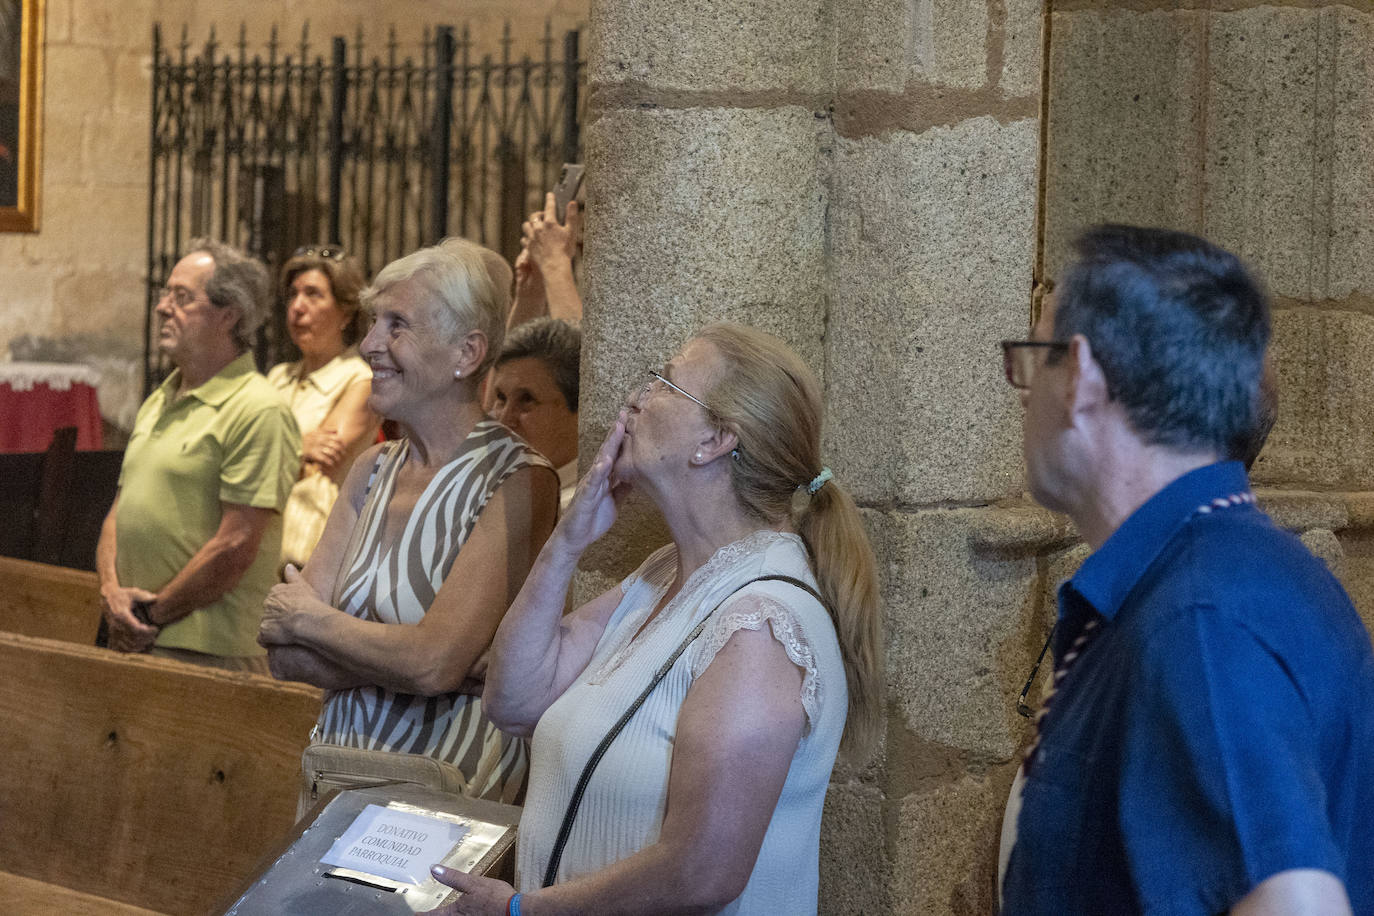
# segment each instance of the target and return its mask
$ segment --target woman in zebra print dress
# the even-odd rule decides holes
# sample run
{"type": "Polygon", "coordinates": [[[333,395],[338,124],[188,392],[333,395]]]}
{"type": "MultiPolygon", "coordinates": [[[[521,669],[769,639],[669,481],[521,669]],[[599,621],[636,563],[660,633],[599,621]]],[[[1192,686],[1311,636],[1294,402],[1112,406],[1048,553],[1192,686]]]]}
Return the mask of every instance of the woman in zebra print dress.
{"type": "Polygon", "coordinates": [[[344,746],[424,754],[458,765],[473,796],[511,801],[523,786],[528,756],[523,742],[499,732],[483,713],[480,697],[463,690],[556,519],[558,482],[552,466],[507,429],[483,417],[479,381],[500,348],[504,319],[500,298],[475,245],[451,240],[385,266],[362,299],[375,321],[359,349],[374,371],[369,407],[398,424],[405,436],[367,450],[352,467],[315,552],[303,571],[287,568],[286,582],[269,593],[259,634],[276,677],[309,682],[328,691],[314,739],[344,746]]]}

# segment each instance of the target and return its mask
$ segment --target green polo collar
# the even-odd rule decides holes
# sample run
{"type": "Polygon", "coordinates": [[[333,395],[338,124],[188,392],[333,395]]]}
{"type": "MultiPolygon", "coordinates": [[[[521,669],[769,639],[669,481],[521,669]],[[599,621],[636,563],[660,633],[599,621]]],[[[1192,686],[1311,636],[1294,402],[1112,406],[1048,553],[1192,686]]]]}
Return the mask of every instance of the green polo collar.
{"type": "MultiPolygon", "coordinates": [[[[229,363],[215,375],[199,386],[187,392],[187,397],[193,397],[210,406],[217,407],[243,387],[257,371],[251,352],[244,352],[229,363]]],[[[180,383],[181,373],[178,368],[159,386],[166,402],[170,403],[176,400],[176,392],[180,383]]]]}

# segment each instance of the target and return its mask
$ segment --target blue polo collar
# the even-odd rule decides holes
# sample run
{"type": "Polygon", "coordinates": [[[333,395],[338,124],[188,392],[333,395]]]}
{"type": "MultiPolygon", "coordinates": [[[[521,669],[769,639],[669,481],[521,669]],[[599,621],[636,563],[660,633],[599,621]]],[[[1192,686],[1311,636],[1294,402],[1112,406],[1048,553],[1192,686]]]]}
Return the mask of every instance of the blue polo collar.
{"type": "Polygon", "coordinates": [[[1172,538],[1194,515],[1199,507],[1218,499],[1249,491],[1249,484],[1243,464],[1229,460],[1193,470],[1173,481],[1130,515],[1102,546],[1085,560],[1075,575],[1060,587],[1060,618],[1064,617],[1072,604],[1066,600],[1073,593],[1109,622],[1114,617],[1133,589],[1172,538]]]}

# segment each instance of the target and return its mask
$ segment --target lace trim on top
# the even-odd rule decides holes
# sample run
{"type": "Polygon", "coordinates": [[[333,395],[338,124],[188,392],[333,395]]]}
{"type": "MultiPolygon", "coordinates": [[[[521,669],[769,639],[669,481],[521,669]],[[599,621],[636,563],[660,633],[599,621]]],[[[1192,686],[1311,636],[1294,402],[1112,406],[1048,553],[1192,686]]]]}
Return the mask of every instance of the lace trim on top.
{"type": "Polygon", "coordinates": [[[794,534],[763,529],[750,534],[717,550],[706,563],[692,573],[679,591],[645,627],[644,621],[657,605],[670,585],[676,569],[676,548],[670,543],[651,555],[640,568],[622,583],[623,593],[627,595],[637,582],[642,581],[649,590],[650,599],[620,624],[619,628],[623,636],[588,682],[595,685],[603,684],[622,664],[637,644],[647,644],[652,636],[677,614],[678,609],[688,603],[695,605],[700,603],[699,588],[743,557],[764,550],[775,539],[790,539],[802,546],[801,538],[794,534]]]}
{"type": "Polygon", "coordinates": [[[809,734],[818,714],[819,688],[817,667],[813,650],[803,628],[792,609],[771,596],[758,594],[745,594],[723,606],[694,647],[691,671],[693,679],[699,678],[720,651],[738,629],[761,630],[766,622],[770,624],[774,638],[781,644],[792,663],[804,671],[801,698],[807,722],[804,734],[809,734]]]}

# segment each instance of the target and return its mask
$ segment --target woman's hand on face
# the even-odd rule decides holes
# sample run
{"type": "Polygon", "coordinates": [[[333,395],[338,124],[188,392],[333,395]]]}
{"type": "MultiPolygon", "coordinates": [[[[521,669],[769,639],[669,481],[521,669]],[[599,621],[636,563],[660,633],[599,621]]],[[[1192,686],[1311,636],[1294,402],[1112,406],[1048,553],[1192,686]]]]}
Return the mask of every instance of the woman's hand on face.
{"type": "Polygon", "coordinates": [[[285,581],[271,588],[265,601],[257,641],[261,646],[288,645],[297,642],[295,628],[301,617],[333,610],[322,602],[314,590],[304,579],[294,565],[286,564],[284,575],[285,581]]]}
{"type": "Polygon", "coordinates": [[[578,484],[573,500],[556,527],[553,538],[560,538],[567,546],[580,553],[606,533],[615,521],[619,506],[630,490],[630,484],[616,480],[614,470],[625,435],[626,410],[622,410],[600,448],[588,472],[578,484]]]}
{"type": "Polygon", "coordinates": [[[431,868],[431,873],[437,881],[463,893],[455,902],[429,912],[434,916],[505,916],[514,888],[505,882],[480,876],[471,875],[458,870],[436,865],[431,868]]]}

